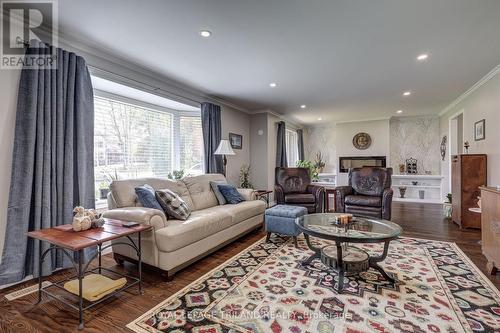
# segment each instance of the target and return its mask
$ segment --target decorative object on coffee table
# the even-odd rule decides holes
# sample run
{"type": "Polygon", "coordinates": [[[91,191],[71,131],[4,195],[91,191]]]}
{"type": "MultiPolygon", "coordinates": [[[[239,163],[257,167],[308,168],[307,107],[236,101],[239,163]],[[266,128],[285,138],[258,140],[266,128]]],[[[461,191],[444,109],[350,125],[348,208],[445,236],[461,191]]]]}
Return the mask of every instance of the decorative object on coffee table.
{"type": "Polygon", "coordinates": [[[37,305],[42,301],[42,293],[61,302],[67,306],[78,311],[79,315],[79,329],[83,329],[84,325],[83,312],[104,301],[133,286],[138,285],[140,294],[142,294],[142,272],[141,249],[141,233],[148,230],[152,229],[152,225],[140,224],[134,227],[126,228],[122,226],[123,221],[107,219],[103,227],[77,232],[73,231],[72,225],[68,224],[46,229],[28,232],[27,236],[39,240],[39,248],[42,249],[42,242],[47,242],[51,245],[47,250],[39,252],[39,260],[38,264],[40,268],[46,257],[55,250],[61,251],[71,262],[76,271],[74,276],[70,277],[58,282],[54,282],[47,286],[42,286],[43,277],[41,273],[38,278],[39,284],[37,305]],[[138,258],[138,278],[127,276],[112,270],[102,267],[101,255],[111,244],[103,246],[103,243],[123,237],[129,238],[130,243],[122,242],[123,246],[128,246],[132,247],[138,258]],[[84,304],[83,291],[83,281],[84,277],[90,274],[102,274],[105,273],[128,278],[127,283],[121,288],[108,294],[96,301],[84,304]],[[64,290],[64,283],[76,278],[78,281],[78,304],[76,305],[65,298],[58,296],[47,289],[54,287],[64,290]],[[97,252],[85,263],[83,262],[84,258],[84,249],[97,246],[97,252]],[[89,270],[89,264],[97,257],[98,259],[98,267],[89,270]],[[137,233],[137,244],[132,240],[130,236],[137,233]]]}
{"type": "Polygon", "coordinates": [[[372,140],[369,134],[362,132],[357,134],[353,137],[353,141],[352,141],[355,148],[359,150],[365,150],[369,148],[371,146],[372,140]]]}
{"type": "Polygon", "coordinates": [[[485,119],[479,121],[474,124],[474,137],[475,141],[485,140],[485,119]]]}
{"type": "Polygon", "coordinates": [[[400,187],[398,188],[400,193],[400,198],[405,198],[405,196],[407,188],[405,187],[400,187]]]}
{"type": "Polygon", "coordinates": [[[297,237],[301,232],[295,221],[299,218],[307,214],[308,212],[307,208],[299,206],[283,205],[277,205],[265,211],[265,227],[267,234],[267,241],[269,241],[271,234],[275,233],[292,236],[294,241],[295,247],[298,247],[297,242],[297,237]]]}
{"type": "Polygon", "coordinates": [[[320,259],[322,263],[338,273],[338,281],[337,292],[343,293],[344,279],[346,275],[358,274],[372,268],[378,271],[388,281],[395,283],[394,279],[385,272],[377,263],[384,261],[388,253],[390,241],[398,237],[402,232],[401,227],[394,223],[380,219],[356,217],[354,221],[339,221],[343,214],[332,213],[306,215],[295,220],[299,230],[303,232],[308,246],[314,253],[309,258],[302,262],[302,266],[308,266],[316,259],[320,259]],[[372,256],[367,252],[352,245],[358,243],[384,243],[383,254],[376,256],[372,256]],[[335,242],[335,245],[330,245],[318,247],[311,242],[310,236],[335,242]]]}
{"type": "Polygon", "coordinates": [[[410,158],[406,160],[406,168],[407,174],[418,174],[418,167],[417,160],[411,157],[410,158]]]}

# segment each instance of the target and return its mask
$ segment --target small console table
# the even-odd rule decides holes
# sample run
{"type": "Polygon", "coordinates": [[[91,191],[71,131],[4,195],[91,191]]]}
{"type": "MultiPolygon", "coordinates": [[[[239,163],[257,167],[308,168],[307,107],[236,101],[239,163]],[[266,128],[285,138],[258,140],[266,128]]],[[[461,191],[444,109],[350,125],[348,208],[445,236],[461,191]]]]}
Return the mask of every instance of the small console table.
{"type": "Polygon", "coordinates": [[[78,232],[73,231],[72,226],[68,224],[55,227],[28,232],[27,235],[32,238],[39,240],[41,250],[43,241],[48,242],[51,246],[39,254],[39,270],[41,273],[41,267],[46,255],[54,251],[61,251],[70,261],[73,265],[76,274],[61,281],[55,282],[48,286],[42,287],[42,273],[39,277],[38,300],[36,304],[41,302],[43,293],[53,298],[78,311],[79,313],[79,324],[78,329],[83,329],[84,325],[83,312],[88,309],[106,300],[120,292],[137,285],[142,295],[141,237],[141,233],[152,228],[150,225],[140,224],[133,227],[126,227],[122,226],[124,221],[107,219],[103,227],[90,229],[78,232]],[[102,252],[112,244],[101,246],[106,242],[126,236],[129,239],[130,243],[125,242],[115,243],[130,246],[136,251],[138,258],[138,278],[125,275],[103,267],[101,259],[102,252]],[[127,283],[121,288],[107,295],[96,301],[84,305],[84,301],[82,293],[82,281],[85,275],[91,273],[96,273],[100,274],[104,271],[111,273],[115,275],[127,278],[127,283]],[[78,279],[79,286],[78,305],[67,301],[48,290],[50,288],[57,288],[69,293],[63,286],[65,282],[75,279],[78,279]],[[84,264],[84,249],[97,247],[97,252],[84,264]],[[97,256],[99,265],[93,269],[88,269],[89,265],[97,256]],[[129,237],[133,234],[137,234],[137,244],[129,237]]]}

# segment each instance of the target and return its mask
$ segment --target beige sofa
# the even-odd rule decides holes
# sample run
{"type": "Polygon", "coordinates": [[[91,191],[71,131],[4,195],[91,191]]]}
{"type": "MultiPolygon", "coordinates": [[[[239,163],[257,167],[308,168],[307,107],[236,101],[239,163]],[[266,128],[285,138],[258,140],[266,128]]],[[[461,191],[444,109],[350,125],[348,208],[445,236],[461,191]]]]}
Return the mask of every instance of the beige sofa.
{"type": "MultiPolygon", "coordinates": [[[[142,259],[144,263],[159,268],[169,278],[176,272],[198,259],[216,250],[248,232],[261,226],[263,222],[263,215],[266,207],[264,201],[256,200],[252,189],[237,189],[247,201],[237,204],[219,205],[215,195],[210,186],[209,181],[225,180],[225,176],[218,174],[208,174],[192,177],[187,177],[179,181],[175,181],[156,178],[148,178],[128,180],[120,180],[112,182],[108,199],[108,209],[103,217],[128,221],[135,221],[153,226],[153,231],[143,233],[142,238],[142,259]],[[169,189],[181,196],[187,203],[193,212],[186,221],[168,219],[162,210],[141,207],[135,192],[135,187],[148,184],[155,189],[169,189]]],[[[115,244],[125,240],[121,239],[114,242],[112,247],[115,259],[119,262],[125,260],[135,262],[137,258],[136,254],[130,246],[115,244]]]]}

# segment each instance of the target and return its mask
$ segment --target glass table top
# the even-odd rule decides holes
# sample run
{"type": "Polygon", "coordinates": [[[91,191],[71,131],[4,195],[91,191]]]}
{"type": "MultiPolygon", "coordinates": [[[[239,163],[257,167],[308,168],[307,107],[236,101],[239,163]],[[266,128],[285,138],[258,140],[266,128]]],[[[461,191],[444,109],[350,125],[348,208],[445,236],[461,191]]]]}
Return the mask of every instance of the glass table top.
{"type": "Polygon", "coordinates": [[[362,217],[354,217],[353,221],[349,223],[346,227],[337,223],[337,217],[344,214],[336,213],[319,213],[317,214],[311,214],[303,216],[297,219],[297,223],[303,232],[319,237],[323,237],[328,239],[337,238],[345,238],[362,241],[392,238],[399,236],[402,232],[401,227],[393,222],[379,219],[362,217]]]}

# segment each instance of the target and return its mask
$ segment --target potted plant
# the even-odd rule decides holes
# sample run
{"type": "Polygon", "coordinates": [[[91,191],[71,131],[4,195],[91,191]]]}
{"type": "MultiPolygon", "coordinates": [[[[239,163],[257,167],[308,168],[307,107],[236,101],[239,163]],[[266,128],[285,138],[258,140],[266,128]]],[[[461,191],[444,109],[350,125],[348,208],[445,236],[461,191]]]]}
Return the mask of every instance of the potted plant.
{"type": "Polygon", "coordinates": [[[446,195],[447,203],[450,203],[451,205],[452,201],[452,193],[449,193],[446,195]]]}
{"type": "Polygon", "coordinates": [[[250,181],[250,166],[245,164],[240,168],[240,187],[243,188],[249,188],[249,189],[253,188],[253,186],[250,181]]]}
{"type": "Polygon", "coordinates": [[[314,163],[310,161],[305,161],[299,160],[297,163],[297,167],[307,168],[309,171],[309,175],[312,181],[318,181],[319,179],[319,175],[318,170],[314,163]]]}
{"type": "Polygon", "coordinates": [[[100,199],[107,199],[108,194],[110,191],[109,186],[110,184],[106,182],[101,182],[99,186],[100,199]]]}
{"type": "Polygon", "coordinates": [[[183,170],[173,170],[172,173],[170,173],[167,175],[168,179],[175,180],[179,180],[183,178],[185,173],[185,171],[183,170]]]}

